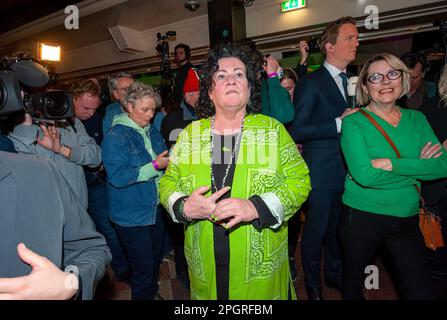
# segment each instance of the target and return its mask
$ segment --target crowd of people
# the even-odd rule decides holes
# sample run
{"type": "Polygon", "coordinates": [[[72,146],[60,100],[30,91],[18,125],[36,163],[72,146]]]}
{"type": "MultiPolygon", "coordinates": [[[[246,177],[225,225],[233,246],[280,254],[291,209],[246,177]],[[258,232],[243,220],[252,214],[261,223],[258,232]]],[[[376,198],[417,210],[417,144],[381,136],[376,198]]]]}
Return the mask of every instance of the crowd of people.
{"type": "Polygon", "coordinates": [[[106,107],[104,117],[97,111],[101,104],[101,86],[96,78],[78,80],[72,84],[74,116],[63,123],[35,123],[29,114],[6,136],[1,137],[0,163],[0,187],[19,200],[32,187],[27,180],[45,180],[49,183],[17,207],[1,202],[2,212],[12,212],[5,221],[15,224],[15,210],[23,215],[40,212],[45,223],[26,234],[27,225],[16,230],[3,223],[1,227],[8,239],[0,249],[15,267],[13,272],[0,267],[0,298],[92,298],[95,287],[109,263],[116,279],[131,285],[132,300],[160,299],[158,283],[160,264],[167,252],[173,250],[178,280],[189,289],[191,299],[234,299],[293,300],[297,298],[294,283],[298,269],[303,269],[306,292],[308,300],[324,300],[322,284],[340,291],[344,299],[363,299],[365,270],[381,247],[388,249],[401,299],[426,299],[447,298],[436,291],[436,281],[447,283],[447,248],[430,252],[425,246],[418,222],[421,192],[427,205],[442,217],[444,239],[447,228],[447,68],[443,68],[437,85],[424,79],[428,66],[427,60],[421,53],[408,53],[399,58],[389,53],[374,54],[363,66],[359,74],[355,98],[348,95],[349,64],[356,59],[359,38],[355,18],[343,17],[326,26],[319,40],[320,51],[326,59],[319,69],[307,75],[308,43],[299,42],[300,60],[296,68],[282,68],[276,59],[244,46],[228,44],[212,49],[200,69],[190,63],[191,49],[183,43],[175,47],[175,57],[179,68],[175,81],[175,95],[164,101],[153,87],[136,80],[133,75],[121,72],[109,78],[109,87],[115,101],[106,107]],[[48,287],[21,292],[23,278],[17,277],[29,273],[30,284],[37,282],[31,277],[53,278],[48,287]],[[63,287],[63,280],[73,275],[63,270],[72,264],[79,271],[73,279],[77,289],[63,287]],[[28,171],[8,176],[10,169],[33,158],[28,171]],[[302,266],[294,260],[300,236],[302,266]],[[51,191],[59,195],[48,200],[51,191]],[[18,190],[9,186],[18,183],[18,190]]]}

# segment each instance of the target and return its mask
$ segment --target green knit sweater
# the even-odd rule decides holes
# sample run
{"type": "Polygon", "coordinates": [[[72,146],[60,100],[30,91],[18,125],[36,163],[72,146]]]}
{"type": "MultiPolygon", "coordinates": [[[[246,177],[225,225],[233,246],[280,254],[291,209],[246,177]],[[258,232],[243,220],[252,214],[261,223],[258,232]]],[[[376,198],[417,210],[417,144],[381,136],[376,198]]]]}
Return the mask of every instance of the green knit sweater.
{"type": "Polygon", "coordinates": [[[420,185],[419,180],[432,180],[447,176],[447,157],[445,149],[441,157],[434,159],[419,159],[421,150],[427,142],[437,143],[439,142],[423,114],[415,110],[400,109],[402,114],[401,121],[397,127],[393,127],[381,118],[368,111],[384,129],[396,145],[401,155],[399,159],[387,141],[365,116],[358,112],[344,118],[342,124],[341,145],[348,167],[348,172],[345,184],[345,191],[343,197],[343,202],[353,208],[373,213],[401,217],[408,217],[417,214],[419,210],[419,194],[414,185],[420,185]],[[371,159],[388,158],[392,160],[392,171],[372,168],[371,159]]]}

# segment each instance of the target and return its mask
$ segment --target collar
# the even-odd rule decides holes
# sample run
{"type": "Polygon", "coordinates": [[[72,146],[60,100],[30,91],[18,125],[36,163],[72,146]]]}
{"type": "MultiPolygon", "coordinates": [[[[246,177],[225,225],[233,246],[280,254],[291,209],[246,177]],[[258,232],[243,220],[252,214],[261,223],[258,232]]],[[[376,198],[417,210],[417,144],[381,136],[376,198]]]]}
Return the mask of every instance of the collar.
{"type": "Polygon", "coordinates": [[[339,75],[339,73],[344,72],[346,73],[346,67],[344,70],[340,70],[336,67],[332,65],[326,61],[325,61],[323,65],[324,65],[325,69],[326,68],[333,78],[338,77],[339,75]]]}
{"type": "Polygon", "coordinates": [[[183,120],[187,121],[188,120],[197,120],[198,118],[196,114],[194,112],[191,106],[190,108],[184,99],[183,99],[180,105],[181,110],[182,108],[183,114],[183,120]]]}

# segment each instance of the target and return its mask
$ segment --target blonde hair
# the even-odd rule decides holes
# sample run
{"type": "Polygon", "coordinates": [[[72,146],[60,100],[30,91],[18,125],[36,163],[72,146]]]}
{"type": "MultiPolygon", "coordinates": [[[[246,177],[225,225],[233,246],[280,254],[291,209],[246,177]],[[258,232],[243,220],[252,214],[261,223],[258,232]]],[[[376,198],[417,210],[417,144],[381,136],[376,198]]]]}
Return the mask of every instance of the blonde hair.
{"type": "Polygon", "coordinates": [[[363,86],[366,86],[368,75],[369,67],[374,63],[380,61],[385,61],[389,64],[391,68],[398,70],[402,70],[402,91],[399,97],[400,98],[409,92],[410,88],[410,73],[408,69],[404,63],[397,57],[391,54],[387,53],[381,53],[383,54],[376,55],[368,60],[363,67],[359,75],[356,90],[356,99],[357,103],[361,106],[368,104],[370,102],[371,98],[363,88],[363,86]]]}
{"type": "Polygon", "coordinates": [[[441,101],[444,102],[444,105],[447,105],[447,67],[445,66],[444,66],[441,72],[440,77],[438,84],[438,89],[441,101]]]}

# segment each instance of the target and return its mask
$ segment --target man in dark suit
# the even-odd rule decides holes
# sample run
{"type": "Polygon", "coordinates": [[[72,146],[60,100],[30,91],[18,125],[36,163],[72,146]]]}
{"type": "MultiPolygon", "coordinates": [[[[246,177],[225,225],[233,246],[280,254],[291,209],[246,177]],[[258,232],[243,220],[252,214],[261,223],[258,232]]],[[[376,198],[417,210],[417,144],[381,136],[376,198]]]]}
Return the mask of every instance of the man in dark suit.
{"type": "Polygon", "coordinates": [[[312,188],[308,201],[308,211],[302,238],[302,257],[306,289],[309,299],[316,300],[322,299],[320,274],[321,258],[324,249],[324,271],[326,287],[341,288],[342,262],[336,234],[336,229],[342,209],[342,204],[341,200],[346,172],[340,147],[341,123],[344,117],[358,110],[348,108],[347,81],[346,69],[349,63],[355,60],[358,44],[358,34],[355,20],[350,17],[343,17],[327,26],[320,39],[320,50],[326,57],[324,65],[301,81],[296,88],[296,117],[291,126],[291,134],[295,141],[303,144],[303,157],[310,169],[310,173],[312,188]]]}

